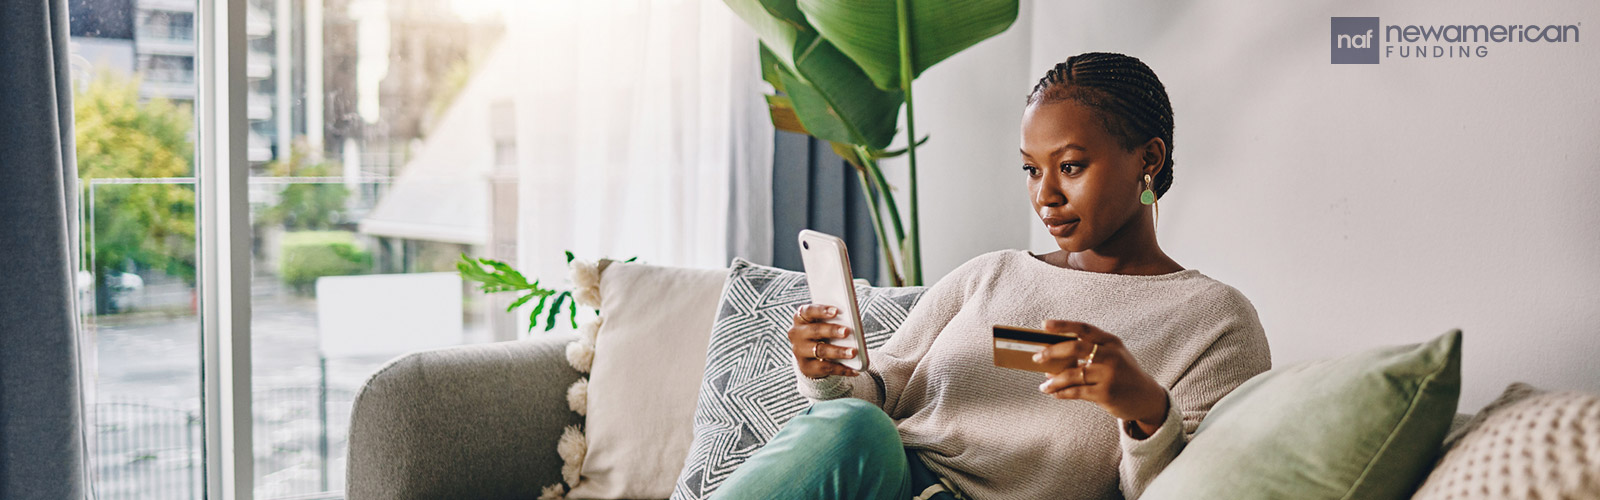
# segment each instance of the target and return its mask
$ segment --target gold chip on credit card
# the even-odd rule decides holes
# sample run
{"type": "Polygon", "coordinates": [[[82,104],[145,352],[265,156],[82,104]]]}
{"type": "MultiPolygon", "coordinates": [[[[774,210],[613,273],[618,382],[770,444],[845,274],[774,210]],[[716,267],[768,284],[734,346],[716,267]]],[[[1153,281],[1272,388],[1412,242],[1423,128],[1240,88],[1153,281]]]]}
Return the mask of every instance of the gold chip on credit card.
{"type": "Polygon", "coordinates": [[[1022,327],[993,325],[994,362],[996,366],[1045,373],[1046,369],[1043,365],[1033,362],[1032,356],[1052,344],[1079,339],[1076,334],[1070,333],[1049,332],[1044,330],[1022,327]]]}

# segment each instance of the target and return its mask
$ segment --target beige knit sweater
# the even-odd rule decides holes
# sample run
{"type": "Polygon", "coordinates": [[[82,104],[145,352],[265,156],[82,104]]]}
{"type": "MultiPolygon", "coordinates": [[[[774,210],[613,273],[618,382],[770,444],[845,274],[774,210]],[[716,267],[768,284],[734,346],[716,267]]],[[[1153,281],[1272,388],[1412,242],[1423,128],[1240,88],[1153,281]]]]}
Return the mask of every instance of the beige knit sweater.
{"type": "Polygon", "coordinates": [[[895,421],[907,448],[917,449],[927,466],[973,500],[1134,498],[1177,455],[1211,406],[1239,384],[1270,367],[1268,344],[1252,304],[1238,290],[1191,269],[1155,276],[1098,273],[1056,267],[1022,250],[1000,250],[975,257],[932,286],[890,340],[869,352],[870,368],[857,376],[810,379],[795,369],[801,393],[814,401],[850,396],[880,405],[895,421]],[[1142,368],[1167,388],[1171,410],[1157,433],[1141,441],[1125,434],[1119,421],[1091,402],[1056,399],[1037,390],[1045,374],[993,366],[992,324],[1040,327],[1046,318],[1085,321],[1121,338],[1142,368]]]}

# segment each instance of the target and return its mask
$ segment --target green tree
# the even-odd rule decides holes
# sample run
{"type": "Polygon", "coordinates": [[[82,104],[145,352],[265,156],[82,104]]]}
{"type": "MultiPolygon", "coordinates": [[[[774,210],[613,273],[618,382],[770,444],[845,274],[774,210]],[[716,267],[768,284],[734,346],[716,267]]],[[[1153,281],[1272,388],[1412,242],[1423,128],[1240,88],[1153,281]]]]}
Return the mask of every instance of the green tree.
{"type": "Polygon", "coordinates": [[[84,228],[93,232],[94,271],[99,285],[112,273],[131,271],[130,267],[161,270],[193,284],[195,279],[195,194],[193,184],[100,184],[91,188],[91,179],[143,179],[193,176],[192,108],[159,98],[141,101],[138,94],[139,80],[102,72],[74,90],[75,136],[79,176],[85,189],[84,203],[90,202],[89,189],[93,189],[93,226],[84,228]]]}
{"type": "MultiPolygon", "coordinates": [[[[344,220],[346,203],[350,191],[343,185],[335,183],[295,183],[286,185],[281,192],[277,203],[260,211],[257,220],[257,224],[281,224],[286,230],[297,231],[328,230],[337,228],[344,220]]],[[[297,141],[293,144],[288,158],[276,160],[265,167],[273,177],[324,177],[341,175],[342,167],[338,162],[316,160],[304,142],[297,141]]]]}

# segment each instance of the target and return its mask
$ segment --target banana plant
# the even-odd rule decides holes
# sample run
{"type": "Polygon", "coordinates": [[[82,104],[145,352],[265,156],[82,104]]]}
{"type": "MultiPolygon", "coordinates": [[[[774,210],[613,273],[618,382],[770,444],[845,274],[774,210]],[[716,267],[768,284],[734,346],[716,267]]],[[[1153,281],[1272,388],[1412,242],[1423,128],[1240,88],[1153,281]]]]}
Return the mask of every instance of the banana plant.
{"type": "Polygon", "coordinates": [[[975,44],[1007,30],[1018,15],[1018,0],[724,0],[731,10],[753,28],[760,41],[761,76],[779,93],[766,96],[775,129],[807,134],[830,143],[831,148],[857,170],[893,286],[923,285],[917,191],[916,148],[928,139],[916,136],[912,81],[926,69],[975,44]],[[906,154],[909,167],[909,220],[903,220],[878,160],[906,154]],[[901,107],[906,109],[907,147],[892,151],[886,149],[898,133],[896,125],[901,107]],[[893,229],[892,235],[885,231],[885,218],[893,229]]]}

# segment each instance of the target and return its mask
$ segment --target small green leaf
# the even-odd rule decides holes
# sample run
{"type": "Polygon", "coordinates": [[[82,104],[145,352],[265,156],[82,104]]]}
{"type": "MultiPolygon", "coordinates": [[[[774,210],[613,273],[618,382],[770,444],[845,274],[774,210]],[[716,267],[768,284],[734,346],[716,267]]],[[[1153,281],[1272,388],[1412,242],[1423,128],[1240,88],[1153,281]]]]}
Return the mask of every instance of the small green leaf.
{"type": "Polygon", "coordinates": [[[480,262],[490,266],[496,270],[501,281],[508,284],[525,286],[528,284],[525,278],[518,272],[503,262],[490,259],[480,259],[480,262]]]}
{"type": "Polygon", "coordinates": [[[557,294],[556,300],[547,314],[545,331],[549,331],[553,329],[555,323],[556,317],[559,312],[563,302],[570,295],[570,291],[565,291],[558,295],[557,294]]]}
{"type": "Polygon", "coordinates": [[[509,305],[505,312],[512,312],[518,307],[524,304],[534,297],[540,295],[536,292],[531,292],[525,295],[524,295],[509,305]]]}
{"type": "Polygon", "coordinates": [[[634,261],[639,258],[636,256],[632,257],[622,262],[634,262],[634,261]]]}
{"type": "Polygon", "coordinates": [[[538,318],[539,316],[546,306],[546,301],[548,298],[548,294],[541,295],[541,297],[536,306],[530,314],[530,318],[529,331],[531,332],[538,323],[538,318]]]}
{"type": "Polygon", "coordinates": [[[578,326],[576,319],[577,312],[576,305],[576,300],[567,301],[569,313],[569,318],[572,328],[576,329],[578,326]]]}
{"type": "Polygon", "coordinates": [[[522,275],[505,263],[485,258],[473,259],[462,253],[462,260],[457,263],[457,268],[464,279],[480,283],[479,290],[488,293],[537,288],[536,284],[530,286],[522,275]]]}
{"type": "Polygon", "coordinates": [[[565,251],[566,262],[569,264],[574,260],[574,256],[572,252],[570,251],[565,251]]]}

